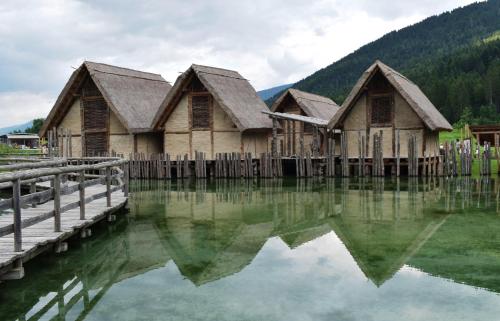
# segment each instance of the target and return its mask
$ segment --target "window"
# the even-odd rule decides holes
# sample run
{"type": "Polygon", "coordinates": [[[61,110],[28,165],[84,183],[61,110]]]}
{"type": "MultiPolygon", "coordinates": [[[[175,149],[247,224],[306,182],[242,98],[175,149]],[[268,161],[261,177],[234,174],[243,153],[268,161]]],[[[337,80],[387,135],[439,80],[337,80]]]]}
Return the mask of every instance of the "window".
{"type": "Polygon", "coordinates": [[[372,98],[371,121],[372,125],[390,125],[392,122],[392,96],[385,96],[383,97],[376,97],[372,98]]]}
{"type": "Polygon", "coordinates": [[[210,95],[193,95],[192,98],[192,129],[205,129],[210,128],[210,113],[209,109],[210,101],[210,95]]]}

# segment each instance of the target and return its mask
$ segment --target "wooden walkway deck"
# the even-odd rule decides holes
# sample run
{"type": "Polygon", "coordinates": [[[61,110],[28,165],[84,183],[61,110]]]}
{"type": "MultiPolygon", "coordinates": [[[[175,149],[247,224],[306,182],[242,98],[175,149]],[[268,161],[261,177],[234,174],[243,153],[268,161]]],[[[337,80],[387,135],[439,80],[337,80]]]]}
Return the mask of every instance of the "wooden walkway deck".
{"type": "MultiPolygon", "coordinates": [[[[106,176],[90,175],[92,179],[84,180],[84,171],[90,166],[74,166],[51,168],[52,172],[59,170],[63,173],[81,173],[79,182],[70,181],[60,184],[59,188],[53,188],[48,180],[37,184],[33,193],[15,198],[15,191],[12,200],[4,200],[0,203],[12,203],[12,209],[0,214],[0,279],[16,279],[24,277],[24,270],[21,265],[46,250],[64,251],[68,248],[65,240],[78,233],[83,238],[90,234],[90,226],[124,207],[127,203],[128,197],[125,184],[122,179],[124,175],[117,167],[116,161],[107,167],[100,165],[94,165],[106,170],[106,176]],[[40,204],[31,204],[36,202],[36,190],[41,194],[53,193],[51,199],[40,204]],[[116,175],[111,175],[111,167],[118,171],[116,175]],[[20,208],[16,217],[16,201],[20,208]],[[112,180],[116,180],[119,184],[111,185],[112,180]],[[82,212],[80,204],[84,204],[82,212]]],[[[37,169],[28,174],[31,179],[44,173],[44,169],[37,169]],[[33,173],[37,171],[39,175],[33,173]]],[[[19,176],[20,172],[13,172],[0,175],[0,179],[5,175],[11,175],[15,173],[19,176]]],[[[55,174],[56,182],[60,182],[60,174],[55,174]]]]}

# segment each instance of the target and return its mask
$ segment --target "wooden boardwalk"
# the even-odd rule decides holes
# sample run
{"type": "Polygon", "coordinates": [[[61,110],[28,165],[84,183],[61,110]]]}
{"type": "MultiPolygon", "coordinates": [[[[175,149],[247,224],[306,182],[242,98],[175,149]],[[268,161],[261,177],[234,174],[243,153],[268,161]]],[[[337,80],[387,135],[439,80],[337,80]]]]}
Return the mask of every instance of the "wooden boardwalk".
{"type": "Polygon", "coordinates": [[[0,279],[16,279],[24,276],[24,270],[22,264],[46,250],[64,251],[68,248],[65,240],[74,235],[79,234],[82,238],[90,235],[90,226],[104,218],[112,218],[111,214],[124,207],[128,199],[127,185],[128,181],[123,172],[117,166],[123,164],[123,160],[94,165],[72,166],[45,169],[41,168],[29,171],[26,175],[28,179],[23,181],[17,176],[24,175],[20,171],[0,174],[0,179],[4,182],[8,181],[13,177],[17,179],[18,183],[12,183],[13,193],[12,199],[2,200],[0,205],[12,204],[11,209],[0,215],[0,279]],[[29,194],[16,196],[16,188],[20,189],[24,182],[35,179],[41,177],[54,177],[32,186],[29,194]],[[79,182],[71,181],[61,182],[61,175],[80,173],[79,182]],[[105,170],[106,175],[85,174],[85,171],[89,172],[97,170],[105,170]],[[49,201],[43,199],[40,205],[36,201],[43,195],[50,194],[49,201]],[[111,184],[114,179],[117,185],[111,184]],[[112,169],[116,172],[113,176],[112,169]]]}

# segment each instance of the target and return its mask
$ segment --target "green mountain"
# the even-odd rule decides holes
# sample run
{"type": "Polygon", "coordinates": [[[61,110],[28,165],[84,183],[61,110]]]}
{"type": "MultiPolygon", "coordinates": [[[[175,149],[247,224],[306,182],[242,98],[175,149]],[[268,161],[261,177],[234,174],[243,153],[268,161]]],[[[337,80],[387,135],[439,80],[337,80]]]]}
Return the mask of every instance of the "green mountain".
{"type": "Polygon", "coordinates": [[[485,77],[489,72],[495,74],[495,69],[488,64],[495,64],[500,57],[494,49],[488,49],[498,45],[495,39],[500,38],[497,33],[500,29],[500,0],[489,0],[491,1],[477,3],[435,16],[430,17],[414,25],[387,34],[381,38],[362,47],[338,61],[318,71],[295,84],[294,88],[330,97],[339,103],[343,101],[362,72],[378,59],[405,74],[422,88],[429,97],[451,122],[457,122],[466,106],[471,108],[473,116],[479,116],[481,109],[485,112],[486,108],[480,108],[486,104],[494,105],[500,112],[500,103],[492,98],[492,90],[488,93],[485,77]],[[474,64],[475,60],[481,52],[495,53],[490,57],[484,58],[483,67],[475,66],[467,66],[467,62],[474,64]],[[444,61],[453,62],[457,66],[448,70],[444,61]],[[459,81],[453,78],[460,74],[466,74],[465,78],[459,81]],[[429,83],[428,75],[440,76],[429,83]],[[470,98],[462,100],[462,95],[466,96],[470,94],[470,98]],[[461,58],[454,59],[458,53],[461,58]],[[443,70],[450,74],[442,74],[443,70]]]}

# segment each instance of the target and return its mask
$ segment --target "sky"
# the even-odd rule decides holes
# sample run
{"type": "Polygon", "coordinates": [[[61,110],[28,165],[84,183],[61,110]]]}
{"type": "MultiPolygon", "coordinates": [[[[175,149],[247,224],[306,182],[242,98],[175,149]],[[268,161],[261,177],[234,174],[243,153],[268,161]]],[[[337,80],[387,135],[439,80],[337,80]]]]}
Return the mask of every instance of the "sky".
{"type": "Polygon", "coordinates": [[[85,60],[101,62],[157,73],[173,84],[178,75],[193,63],[238,70],[258,91],[278,85],[295,82],[330,64],[388,32],[416,23],[431,15],[437,14],[475,2],[470,0],[310,0],[254,0],[250,1],[216,0],[155,0],[147,1],[119,0],[89,0],[85,1],[67,0],[1,0],[0,5],[0,128],[47,115],[72,72],[85,60]]]}

